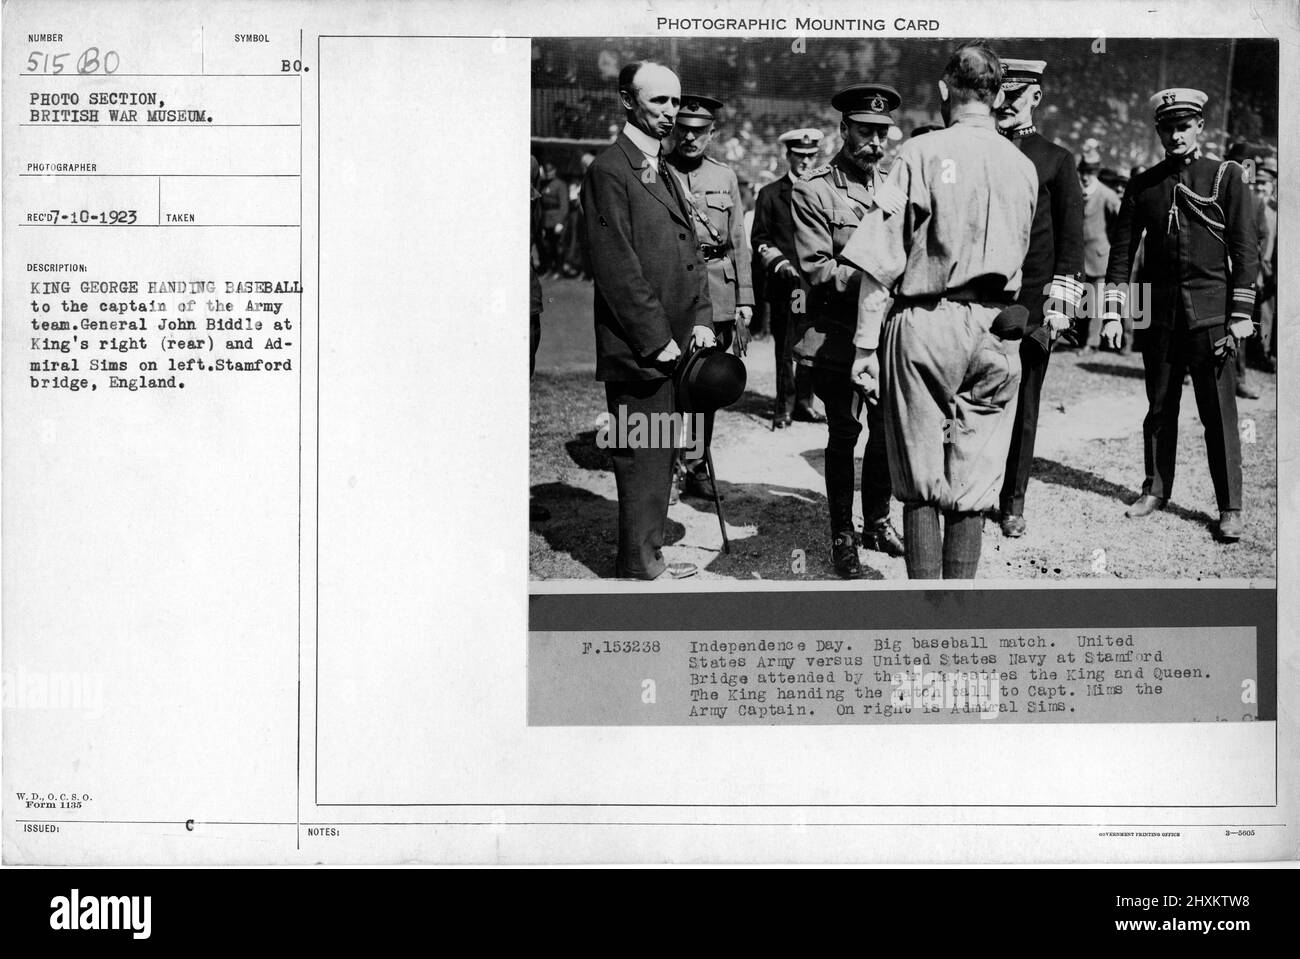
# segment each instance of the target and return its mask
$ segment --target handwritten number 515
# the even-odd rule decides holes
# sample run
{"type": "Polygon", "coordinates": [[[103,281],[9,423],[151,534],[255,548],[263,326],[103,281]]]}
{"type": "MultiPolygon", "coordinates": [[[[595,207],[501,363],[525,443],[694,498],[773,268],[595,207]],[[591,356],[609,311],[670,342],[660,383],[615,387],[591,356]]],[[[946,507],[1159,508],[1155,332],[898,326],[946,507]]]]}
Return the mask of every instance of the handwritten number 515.
{"type": "MultiPolygon", "coordinates": [[[[108,76],[116,73],[120,64],[120,58],[116,51],[108,50],[101,52],[99,48],[92,46],[81,53],[76,65],[77,73],[83,75],[102,73],[108,76]]],[[[65,69],[64,60],[71,55],[67,53],[52,54],[40,51],[32,51],[29,55],[26,72],[51,75],[62,74],[65,69]]]]}

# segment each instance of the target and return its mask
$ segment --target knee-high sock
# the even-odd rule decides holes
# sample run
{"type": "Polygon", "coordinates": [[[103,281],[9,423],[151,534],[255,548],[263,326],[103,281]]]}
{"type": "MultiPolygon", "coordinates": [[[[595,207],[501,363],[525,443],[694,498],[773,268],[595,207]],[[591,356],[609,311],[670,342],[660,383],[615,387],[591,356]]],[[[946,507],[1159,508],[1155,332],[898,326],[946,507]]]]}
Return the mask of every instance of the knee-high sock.
{"type": "Polygon", "coordinates": [[[942,565],[944,579],[974,579],[978,567],[982,543],[983,514],[978,512],[966,512],[946,511],[945,516],[942,565]]]}
{"type": "Polygon", "coordinates": [[[909,579],[939,579],[942,574],[943,541],[941,537],[938,506],[927,503],[909,503],[904,505],[903,515],[905,558],[909,579]]]}

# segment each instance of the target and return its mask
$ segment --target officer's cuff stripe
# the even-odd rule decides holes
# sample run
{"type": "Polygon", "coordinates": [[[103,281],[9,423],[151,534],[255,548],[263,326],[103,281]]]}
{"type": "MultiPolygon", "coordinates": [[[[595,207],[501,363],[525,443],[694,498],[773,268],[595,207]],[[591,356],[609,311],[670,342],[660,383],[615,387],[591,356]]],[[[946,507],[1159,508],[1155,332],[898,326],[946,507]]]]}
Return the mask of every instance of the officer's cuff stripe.
{"type": "Polygon", "coordinates": [[[1078,306],[1082,297],[1083,285],[1068,277],[1058,276],[1054,278],[1049,290],[1049,295],[1052,299],[1065,304],[1073,308],[1078,306]]]}

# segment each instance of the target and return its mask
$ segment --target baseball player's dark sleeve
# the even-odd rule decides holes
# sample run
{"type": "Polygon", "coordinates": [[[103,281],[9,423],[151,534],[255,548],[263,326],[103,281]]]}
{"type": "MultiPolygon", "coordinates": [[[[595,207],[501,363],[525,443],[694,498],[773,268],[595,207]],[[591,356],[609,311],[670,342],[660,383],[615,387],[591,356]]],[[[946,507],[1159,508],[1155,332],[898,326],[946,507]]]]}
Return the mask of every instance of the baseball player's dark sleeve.
{"type": "Polygon", "coordinates": [[[653,357],[673,339],[672,329],[661,303],[643,272],[640,260],[632,244],[627,192],[623,181],[616,175],[594,164],[588,172],[581,195],[589,254],[591,259],[594,281],[634,349],[642,357],[653,357]]]}

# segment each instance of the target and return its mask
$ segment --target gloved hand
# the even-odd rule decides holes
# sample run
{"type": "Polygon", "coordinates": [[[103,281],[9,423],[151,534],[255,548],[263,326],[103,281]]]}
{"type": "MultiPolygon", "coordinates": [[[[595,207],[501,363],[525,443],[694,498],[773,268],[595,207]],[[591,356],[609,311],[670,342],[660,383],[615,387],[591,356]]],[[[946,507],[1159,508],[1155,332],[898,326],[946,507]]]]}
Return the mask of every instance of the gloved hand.
{"type": "Polygon", "coordinates": [[[1247,339],[1254,335],[1254,323],[1249,318],[1235,321],[1229,325],[1228,330],[1235,339],[1240,340],[1247,339]]]}
{"type": "Polygon", "coordinates": [[[1104,316],[1100,336],[1101,340],[1113,348],[1118,348],[1123,331],[1120,316],[1113,314],[1104,316]]]}
{"type": "Polygon", "coordinates": [[[1059,312],[1052,311],[1045,313],[1045,322],[1049,330],[1049,335],[1052,340],[1071,329],[1071,321],[1067,316],[1059,312]]]}
{"type": "Polygon", "coordinates": [[[751,306],[738,306],[735,311],[735,328],[732,345],[732,349],[736,356],[742,357],[747,354],[747,349],[751,336],[749,329],[753,310],[751,306]]]}

